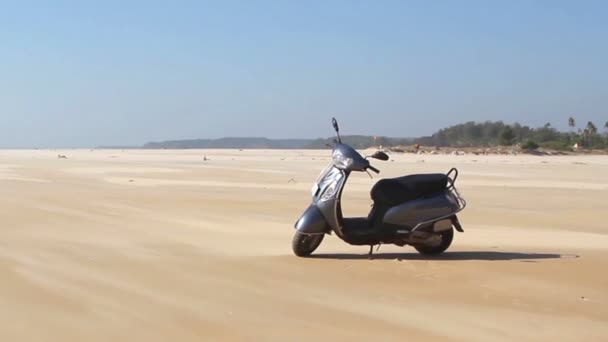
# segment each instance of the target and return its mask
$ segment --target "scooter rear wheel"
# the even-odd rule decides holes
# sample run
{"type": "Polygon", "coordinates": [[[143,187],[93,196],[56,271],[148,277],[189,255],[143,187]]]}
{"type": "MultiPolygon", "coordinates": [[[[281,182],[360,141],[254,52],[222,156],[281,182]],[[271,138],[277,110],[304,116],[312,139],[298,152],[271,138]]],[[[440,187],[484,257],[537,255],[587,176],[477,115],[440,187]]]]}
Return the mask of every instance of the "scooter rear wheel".
{"type": "Polygon", "coordinates": [[[427,255],[438,255],[442,253],[449,248],[452,242],[454,234],[454,229],[453,228],[441,232],[437,234],[439,234],[441,238],[441,242],[436,245],[414,245],[414,247],[420,254],[427,255]]]}
{"type": "Polygon", "coordinates": [[[308,256],[314,252],[318,247],[321,243],[325,235],[326,234],[318,234],[312,235],[296,232],[293,238],[292,243],[292,249],[295,255],[302,257],[308,256]]]}

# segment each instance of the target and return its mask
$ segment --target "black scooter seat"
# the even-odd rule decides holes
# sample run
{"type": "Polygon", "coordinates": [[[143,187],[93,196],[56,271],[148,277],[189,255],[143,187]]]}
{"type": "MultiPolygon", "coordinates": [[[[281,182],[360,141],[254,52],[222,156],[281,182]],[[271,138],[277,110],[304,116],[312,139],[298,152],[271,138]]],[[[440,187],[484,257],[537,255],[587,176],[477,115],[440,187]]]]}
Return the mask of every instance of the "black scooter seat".
{"type": "Polygon", "coordinates": [[[448,176],[444,174],[418,174],[389,179],[383,179],[377,182],[371,190],[370,196],[376,205],[389,206],[394,206],[412,200],[442,191],[447,187],[448,181],[448,176]]]}

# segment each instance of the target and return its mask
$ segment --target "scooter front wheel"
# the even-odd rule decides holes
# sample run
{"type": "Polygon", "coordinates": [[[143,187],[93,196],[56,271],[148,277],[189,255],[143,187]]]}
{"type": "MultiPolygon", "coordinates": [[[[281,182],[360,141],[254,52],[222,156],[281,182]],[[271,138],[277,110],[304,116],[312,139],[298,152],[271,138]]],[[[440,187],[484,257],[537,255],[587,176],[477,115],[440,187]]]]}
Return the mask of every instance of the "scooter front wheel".
{"type": "Polygon", "coordinates": [[[425,244],[421,245],[414,245],[414,247],[420,254],[427,255],[438,255],[442,253],[449,248],[452,242],[454,234],[454,230],[453,228],[443,231],[438,234],[441,240],[437,244],[429,245],[425,244]]]}
{"type": "Polygon", "coordinates": [[[312,235],[296,232],[293,238],[292,243],[292,249],[295,255],[302,257],[308,256],[314,252],[318,247],[321,243],[325,235],[326,234],[316,234],[312,235]]]}

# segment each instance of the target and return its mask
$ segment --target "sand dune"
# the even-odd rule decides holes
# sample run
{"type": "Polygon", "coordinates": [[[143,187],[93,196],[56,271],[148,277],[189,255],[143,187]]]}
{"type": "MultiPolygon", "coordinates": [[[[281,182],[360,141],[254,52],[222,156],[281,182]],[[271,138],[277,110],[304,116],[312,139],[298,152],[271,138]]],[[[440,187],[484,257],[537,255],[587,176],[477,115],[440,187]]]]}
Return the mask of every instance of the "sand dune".
{"type": "MultiPolygon", "coordinates": [[[[466,232],[456,235],[452,248],[440,258],[423,258],[410,248],[383,245],[373,261],[366,258],[367,248],[348,246],[334,237],[327,237],[313,258],[303,259],[292,256],[290,245],[293,224],[310,200],[309,186],[328,161],[329,151],[197,150],[178,151],[130,150],[0,151],[0,209],[3,224],[0,229],[0,341],[159,341],[244,340],[295,341],[324,340],[433,341],[608,341],[608,224],[608,156],[483,156],[391,155],[392,162],[375,162],[383,178],[422,172],[445,172],[454,165],[460,169],[459,185],[470,206],[460,215],[466,232]],[[58,159],[56,154],[65,154],[69,159],[58,159]]],[[[369,189],[377,180],[362,174],[353,176],[344,193],[344,215],[365,215],[369,209],[369,189]]]]}

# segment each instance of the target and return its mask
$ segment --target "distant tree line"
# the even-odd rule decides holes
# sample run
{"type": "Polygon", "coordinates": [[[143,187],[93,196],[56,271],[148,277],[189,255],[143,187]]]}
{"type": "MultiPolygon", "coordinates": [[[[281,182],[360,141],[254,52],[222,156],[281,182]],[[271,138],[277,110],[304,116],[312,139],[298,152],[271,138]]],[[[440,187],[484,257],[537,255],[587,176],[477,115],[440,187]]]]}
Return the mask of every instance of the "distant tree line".
{"type": "Polygon", "coordinates": [[[608,145],[608,120],[604,125],[604,134],[600,133],[594,123],[589,121],[586,126],[578,129],[574,117],[568,118],[569,132],[561,132],[552,127],[550,123],[538,128],[534,128],[516,123],[509,125],[501,121],[495,122],[488,121],[480,123],[470,122],[456,125],[442,129],[430,136],[415,139],[415,142],[424,145],[444,147],[474,147],[507,146],[518,144],[527,149],[535,149],[539,147],[561,150],[571,149],[576,143],[580,148],[595,149],[605,149],[608,145]]]}

